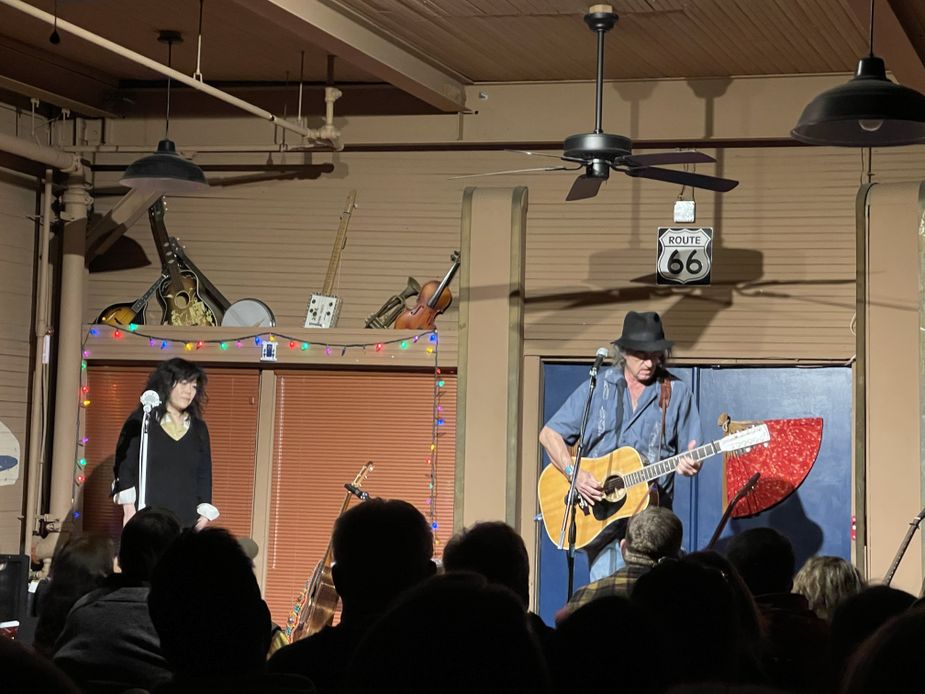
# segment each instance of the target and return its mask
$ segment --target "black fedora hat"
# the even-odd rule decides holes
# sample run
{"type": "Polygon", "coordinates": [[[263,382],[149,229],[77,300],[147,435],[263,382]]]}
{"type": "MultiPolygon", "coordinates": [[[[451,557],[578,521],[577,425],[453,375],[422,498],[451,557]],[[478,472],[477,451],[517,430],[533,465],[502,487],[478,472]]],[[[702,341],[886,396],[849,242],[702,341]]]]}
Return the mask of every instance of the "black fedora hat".
{"type": "Polygon", "coordinates": [[[658,314],[654,312],[640,312],[630,311],[625,316],[622,335],[611,343],[623,349],[644,352],[654,352],[671,349],[673,342],[665,338],[662,322],[658,314]]]}

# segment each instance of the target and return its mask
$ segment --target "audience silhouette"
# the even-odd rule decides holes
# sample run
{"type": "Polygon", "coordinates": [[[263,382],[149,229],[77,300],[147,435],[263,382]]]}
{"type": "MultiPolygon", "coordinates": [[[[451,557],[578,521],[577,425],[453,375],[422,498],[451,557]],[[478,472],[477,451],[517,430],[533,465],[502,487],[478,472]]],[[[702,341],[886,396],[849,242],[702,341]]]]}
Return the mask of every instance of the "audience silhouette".
{"type": "Polygon", "coordinates": [[[399,500],[370,499],[348,510],[336,521],[332,537],[333,566],[332,577],[342,603],[340,623],[324,629],[276,652],[269,662],[270,672],[297,673],[312,679],[321,694],[341,692],[350,659],[357,646],[372,624],[402,592],[434,574],[437,568],[433,561],[433,531],[423,515],[412,504],[399,500]]]}
{"type": "Polygon", "coordinates": [[[111,575],[103,587],[81,598],[68,614],[63,631],[56,645],[55,663],[87,692],[114,691],[120,686],[124,689],[134,686],[148,689],[170,678],[171,670],[160,650],[159,640],[149,615],[147,602],[151,575],[160,557],[180,533],[180,523],[174,514],[164,509],[145,508],[131,518],[122,531],[118,559],[121,573],[111,575]]]}
{"type": "Polygon", "coordinates": [[[805,597],[791,592],[795,567],[794,549],[787,538],[772,528],[760,527],[747,530],[731,539],[727,546],[727,557],[740,574],[752,593],[761,615],[766,638],[762,661],[771,684],[796,691],[816,692],[824,688],[827,680],[829,626],[811,610],[805,597]]]}
{"type": "Polygon", "coordinates": [[[68,612],[82,596],[98,588],[113,571],[114,549],[112,541],[106,538],[90,535],[72,538],[56,550],[52,560],[49,577],[42,590],[37,592],[38,616],[33,645],[36,651],[50,658],[54,653],[54,646],[63,629],[68,612]]]}
{"type": "Polygon", "coordinates": [[[162,651],[175,673],[171,681],[156,688],[156,692],[177,693],[212,691],[233,692],[315,692],[310,680],[296,676],[272,676],[266,672],[266,658],[271,636],[270,612],[262,598],[250,561],[235,538],[223,528],[207,528],[198,532],[189,530],[180,535],[162,557],[152,575],[148,604],[151,618],[160,640],[162,651]]]}
{"type": "Polygon", "coordinates": [[[402,597],[370,630],[355,652],[348,672],[345,691],[354,694],[381,694],[437,691],[446,694],[507,694],[513,692],[544,694],[552,692],[547,669],[538,643],[528,628],[521,600],[509,589],[489,582],[481,574],[456,572],[434,576],[402,597]]]}

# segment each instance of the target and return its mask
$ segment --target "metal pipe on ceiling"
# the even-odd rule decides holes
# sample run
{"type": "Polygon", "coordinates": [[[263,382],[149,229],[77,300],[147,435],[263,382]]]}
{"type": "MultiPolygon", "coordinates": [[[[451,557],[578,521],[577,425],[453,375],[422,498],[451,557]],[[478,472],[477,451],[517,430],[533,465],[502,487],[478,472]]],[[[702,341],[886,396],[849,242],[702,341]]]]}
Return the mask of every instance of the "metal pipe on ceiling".
{"type": "Polygon", "coordinates": [[[75,173],[81,169],[81,160],[76,154],[64,152],[54,148],[42,145],[14,136],[0,133],[0,150],[27,159],[45,164],[66,173],[75,173]]]}
{"type": "Polygon", "coordinates": [[[338,132],[329,122],[321,129],[310,129],[279,117],[270,112],[151,59],[143,55],[35,7],[20,0],[0,0],[1,4],[17,10],[66,32],[179,82],[272,123],[277,126],[307,138],[330,140],[333,148],[338,150],[342,149],[338,132]]]}

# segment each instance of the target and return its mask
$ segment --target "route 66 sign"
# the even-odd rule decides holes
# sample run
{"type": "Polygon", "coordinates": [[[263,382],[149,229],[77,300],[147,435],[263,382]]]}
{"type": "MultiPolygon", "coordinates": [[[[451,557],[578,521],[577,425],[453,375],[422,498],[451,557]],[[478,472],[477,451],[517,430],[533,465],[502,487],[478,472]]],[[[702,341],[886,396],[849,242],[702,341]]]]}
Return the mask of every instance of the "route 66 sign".
{"type": "Polygon", "coordinates": [[[712,251],[713,229],[700,227],[685,228],[669,227],[659,227],[658,232],[657,285],[709,285],[712,265],[712,251]]]}

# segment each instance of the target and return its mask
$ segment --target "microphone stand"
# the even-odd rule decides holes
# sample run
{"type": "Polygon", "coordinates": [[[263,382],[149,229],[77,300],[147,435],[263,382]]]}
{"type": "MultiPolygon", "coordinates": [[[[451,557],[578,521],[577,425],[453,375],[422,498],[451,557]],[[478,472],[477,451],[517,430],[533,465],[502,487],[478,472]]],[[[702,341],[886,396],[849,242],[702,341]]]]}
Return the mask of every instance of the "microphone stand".
{"type": "Polygon", "coordinates": [[[574,567],[577,526],[576,521],[576,506],[581,505],[583,512],[588,513],[588,504],[577,492],[576,486],[583,455],[585,432],[589,417],[592,398],[597,382],[598,367],[594,365],[589,372],[589,390],[583,412],[580,428],[577,449],[568,493],[565,501],[566,507],[566,512],[564,516],[558,544],[559,549],[564,549],[566,532],[568,533],[567,564],[568,569],[567,600],[572,597],[574,584],[574,567]]]}
{"type": "Polygon", "coordinates": [[[142,422],[141,433],[139,443],[139,471],[137,503],[137,510],[139,511],[145,508],[147,476],[148,443],[149,427],[153,406],[146,402],[143,406],[144,412],[142,422]]]}

